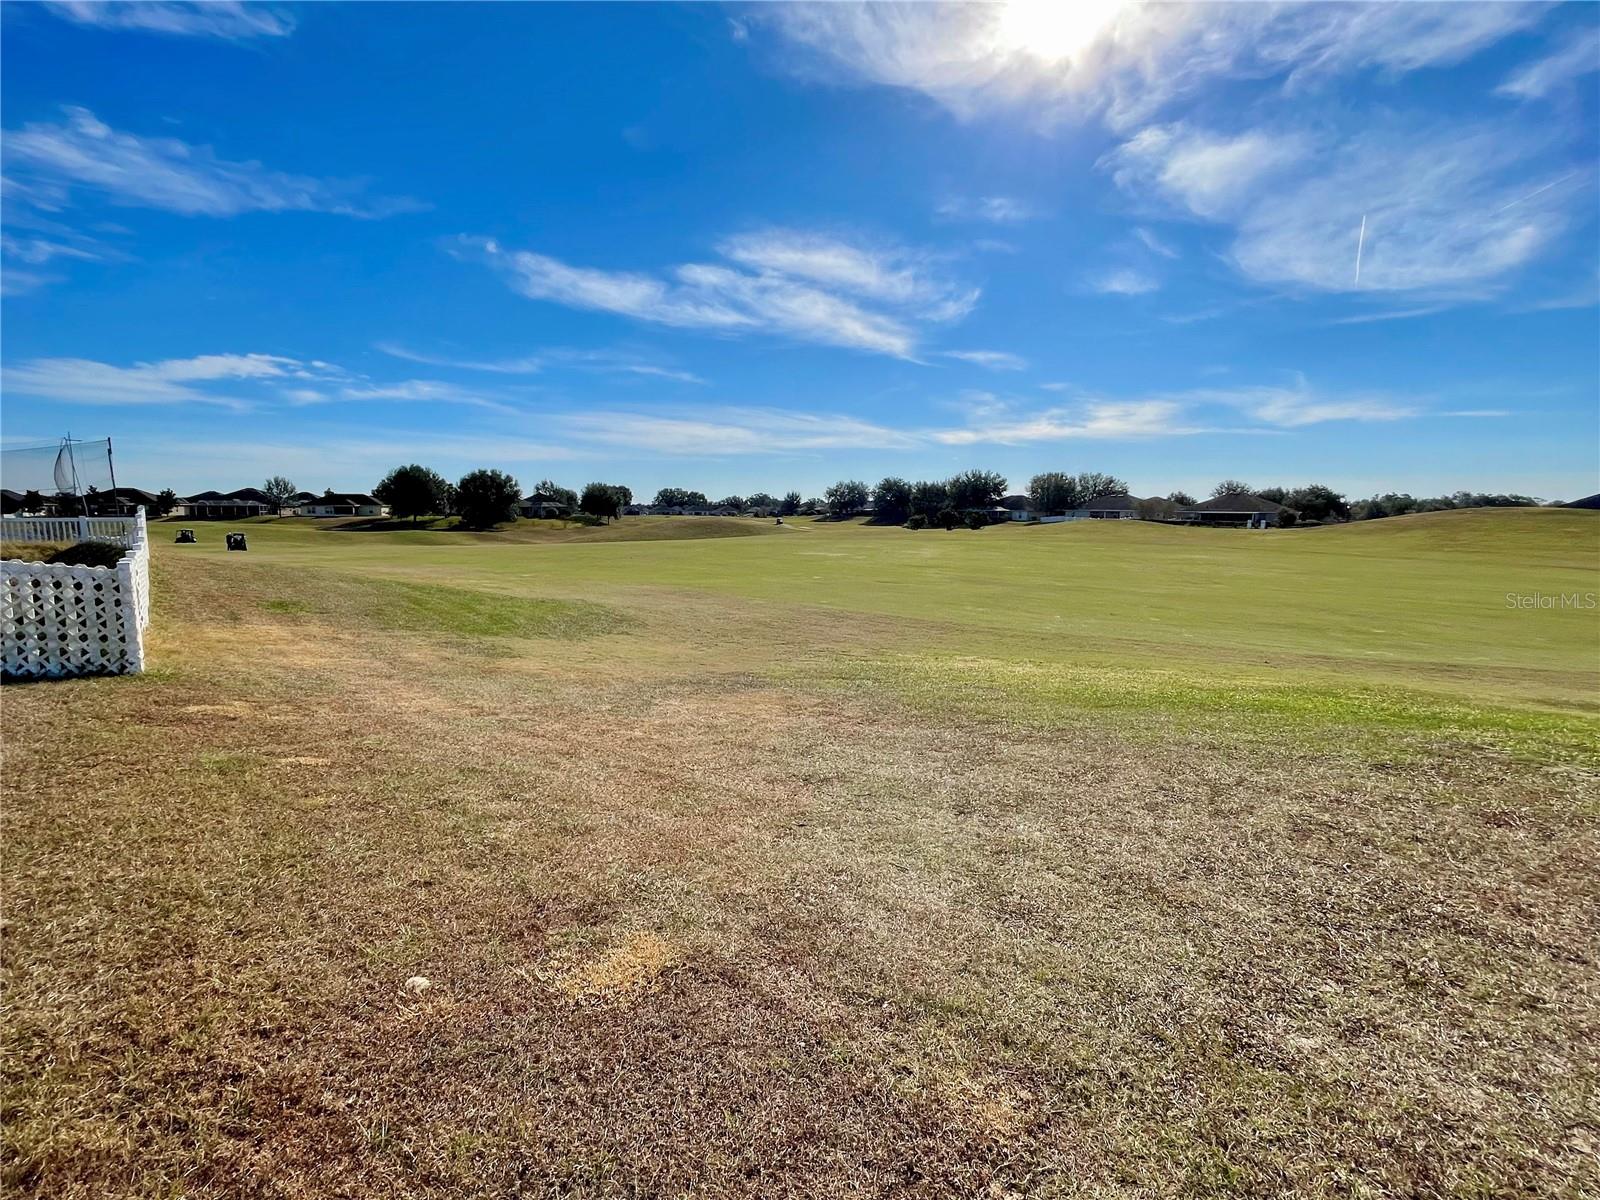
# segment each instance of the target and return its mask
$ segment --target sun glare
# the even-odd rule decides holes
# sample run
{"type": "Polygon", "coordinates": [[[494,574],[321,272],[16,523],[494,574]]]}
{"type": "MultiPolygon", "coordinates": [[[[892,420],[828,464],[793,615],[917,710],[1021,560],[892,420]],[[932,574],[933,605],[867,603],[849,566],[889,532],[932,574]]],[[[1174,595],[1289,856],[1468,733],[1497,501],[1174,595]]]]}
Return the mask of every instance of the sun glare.
{"type": "Polygon", "coordinates": [[[1126,0],[1008,0],[1000,8],[994,29],[997,48],[1025,54],[1048,63],[1057,63],[1077,56],[1095,42],[1114,21],[1120,10],[1126,6],[1126,0]]]}

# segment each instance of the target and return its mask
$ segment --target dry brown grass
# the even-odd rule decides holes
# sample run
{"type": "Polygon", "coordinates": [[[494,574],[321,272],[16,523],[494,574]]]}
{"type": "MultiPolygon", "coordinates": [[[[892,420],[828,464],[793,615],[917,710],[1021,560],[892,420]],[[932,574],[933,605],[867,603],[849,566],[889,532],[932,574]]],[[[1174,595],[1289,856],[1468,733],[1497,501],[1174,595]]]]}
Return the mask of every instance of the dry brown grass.
{"type": "MultiPolygon", "coordinates": [[[[382,637],[333,613],[267,610],[209,565],[159,574],[155,675],[5,689],[5,1176],[8,1192],[34,1196],[714,1196],[1583,1195],[1600,1187],[1595,781],[1579,771],[1440,751],[1400,761],[1172,734],[1155,750],[1106,726],[1021,729],[902,709],[884,695],[814,691],[762,669],[771,658],[837,651],[836,629],[733,624],[641,608],[626,633],[494,641],[382,637]]],[[[853,623],[843,652],[891,631],[853,623]]]]}

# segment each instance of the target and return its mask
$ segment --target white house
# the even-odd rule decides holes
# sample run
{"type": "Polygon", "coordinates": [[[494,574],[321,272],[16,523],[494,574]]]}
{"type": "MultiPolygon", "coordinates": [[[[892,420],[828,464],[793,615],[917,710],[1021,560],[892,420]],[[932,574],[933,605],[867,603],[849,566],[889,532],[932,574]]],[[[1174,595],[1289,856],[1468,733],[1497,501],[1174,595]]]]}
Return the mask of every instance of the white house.
{"type": "Polygon", "coordinates": [[[299,505],[299,514],[314,517],[383,517],[389,515],[390,508],[369,494],[339,493],[330,492],[299,505]]]}

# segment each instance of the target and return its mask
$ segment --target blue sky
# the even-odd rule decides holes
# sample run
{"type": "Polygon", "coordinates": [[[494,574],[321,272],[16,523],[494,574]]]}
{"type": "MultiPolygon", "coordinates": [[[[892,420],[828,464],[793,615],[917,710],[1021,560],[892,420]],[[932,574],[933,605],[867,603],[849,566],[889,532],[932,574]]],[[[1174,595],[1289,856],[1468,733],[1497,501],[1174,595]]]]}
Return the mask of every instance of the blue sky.
{"type": "Polygon", "coordinates": [[[1600,8],[1500,5],[1118,7],[1114,5],[302,5],[11,3],[4,5],[4,440],[13,445],[73,434],[116,439],[120,481],[182,491],[243,486],[281,472],[306,488],[369,488],[390,465],[419,459],[453,476],[481,464],[560,481],[816,494],[838,477],[935,477],[973,465],[1003,471],[1018,488],[1037,470],[1111,470],[1143,494],[1204,490],[1224,475],[1262,484],[1322,481],[1346,491],[1490,489],[1565,499],[1600,490],[1600,237],[1596,227],[1600,8]]]}

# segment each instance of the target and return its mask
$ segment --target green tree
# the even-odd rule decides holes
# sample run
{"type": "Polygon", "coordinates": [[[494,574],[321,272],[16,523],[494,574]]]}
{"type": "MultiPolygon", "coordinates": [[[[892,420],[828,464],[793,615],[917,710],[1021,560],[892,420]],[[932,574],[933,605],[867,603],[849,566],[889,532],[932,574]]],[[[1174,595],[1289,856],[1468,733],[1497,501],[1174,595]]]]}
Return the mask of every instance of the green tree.
{"type": "Polygon", "coordinates": [[[621,516],[623,504],[621,498],[621,490],[616,486],[593,481],[584,488],[578,506],[581,511],[602,518],[608,523],[613,519],[621,516]]]}
{"type": "Polygon", "coordinates": [[[912,485],[904,479],[896,477],[884,477],[873,491],[872,500],[876,519],[885,523],[902,524],[911,512],[912,485]]]}
{"type": "Polygon", "coordinates": [[[1350,519],[1351,509],[1345,497],[1325,485],[1310,484],[1292,491],[1282,503],[1295,510],[1305,519],[1321,521],[1350,519]]]}
{"type": "Polygon", "coordinates": [[[795,491],[789,491],[785,495],[779,507],[780,515],[791,516],[797,514],[803,502],[800,492],[795,491]]]}
{"type": "Polygon", "coordinates": [[[1224,495],[1238,493],[1251,494],[1252,490],[1249,484],[1236,479],[1225,479],[1217,484],[1211,491],[1211,498],[1217,498],[1224,495]]]}
{"type": "Polygon", "coordinates": [[[277,510],[290,506],[297,491],[295,484],[285,476],[275,475],[265,480],[261,490],[272,500],[274,505],[277,510]]]}
{"type": "Polygon", "coordinates": [[[1193,496],[1181,490],[1174,490],[1168,494],[1167,499],[1174,504],[1180,507],[1193,507],[1196,502],[1193,496]]]}
{"type": "Polygon", "coordinates": [[[948,532],[953,530],[961,521],[961,516],[954,508],[946,508],[937,514],[937,523],[948,532]]]}
{"type": "Polygon", "coordinates": [[[762,492],[758,492],[746,497],[746,503],[752,509],[771,510],[778,507],[778,500],[770,494],[762,492]]]}
{"type": "Polygon", "coordinates": [[[967,513],[966,522],[967,526],[970,530],[975,531],[979,530],[985,526],[988,522],[985,516],[981,512],[975,511],[967,513]]]}
{"type": "Polygon", "coordinates": [[[395,468],[373,488],[373,496],[389,507],[392,515],[401,518],[410,517],[415,525],[420,516],[444,513],[449,507],[449,483],[436,472],[419,464],[414,463],[395,468]]]}
{"type": "Polygon", "coordinates": [[[43,511],[45,504],[44,496],[37,489],[28,489],[24,495],[22,505],[23,511],[31,513],[39,513],[43,511]]]}
{"type": "Polygon", "coordinates": [[[1028,486],[1030,502],[1034,510],[1046,514],[1064,513],[1078,507],[1080,495],[1078,482],[1075,476],[1062,472],[1045,472],[1032,477],[1028,486]]]}
{"type": "Polygon", "coordinates": [[[746,501],[744,497],[735,494],[727,497],[718,502],[717,507],[724,507],[731,508],[739,512],[743,512],[746,506],[746,501]]]}
{"type": "Polygon", "coordinates": [[[1080,493],[1080,505],[1085,504],[1097,498],[1104,496],[1128,493],[1129,489],[1127,482],[1116,476],[1099,472],[1084,472],[1077,477],[1080,493]]]}
{"type": "Polygon", "coordinates": [[[949,494],[945,483],[938,481],[919,481],[912,485],[911,508],[916,515],[920,515],[931,522],[936,521],[939,513],[948,505],[949,494]]]}
{"type": "Polygon", "coordinates": [[[949,506],[958,510],[991,508],[1005,492],[1007,483],[1005,476],[995,472],[972,469],[953,476],[946,484],[949,506]]]}
{"type": "Polygon", "coordinates": [[[830,514],[837,516],[844,516],[866,507],[869,503],[870,493],[866,483],[856,480],[845,480],[838,482],[826,489],[824,494],[830,514]]]}
{"type": "Polygon", "coordinates": [[[162,490],[158,495],[154,507],[154,516],[163,517],[171,513],[176,506],[178,501],[177,495],[172,489],[168,488],[162,490]]]}
{"type": "Polygon", "coordinates": [[[1253,494],[1259,498],[1269,500],[1275,503],[1284,504],[1288,495],[1288,489],[1280,486],[1272,486],[1258,489],[1253,494]]]}
{"type": "Polygon", "coordinates": [[[463,476],[456,486],[456,507],[464,523],[470,528],[485,529],[514,517],[521,500],[521,489],[516,479],[505,472],[492,469],[478,469],[463,476]]]}

